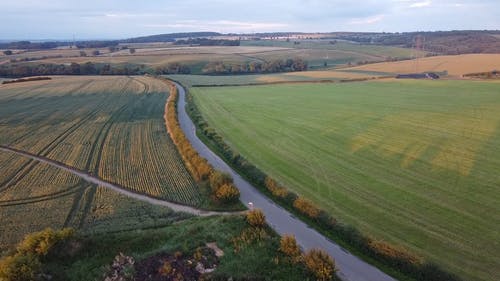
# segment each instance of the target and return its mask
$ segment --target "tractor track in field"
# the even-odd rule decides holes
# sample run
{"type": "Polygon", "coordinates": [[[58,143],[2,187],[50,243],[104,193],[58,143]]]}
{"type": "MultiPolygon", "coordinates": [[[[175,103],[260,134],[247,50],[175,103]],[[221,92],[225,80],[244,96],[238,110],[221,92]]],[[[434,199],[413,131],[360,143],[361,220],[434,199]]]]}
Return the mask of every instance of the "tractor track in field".
{"type": "Polygon", "coordinates": [[[47,201],[59,198],[70,195],[76,193],[80,190],[83,189],[81,183],[82,182],[80,182],[76,184],[67,189],[58,192],[52,193],[45,195],[37,196],[26,198],[8,200],[0,201],[0,207],[20,205],[22,205],[40,202],[47,201]]]}
{"type": "MultiPolygon", "coordinates": [[[[95,165],[91,172],[97,176],[99,172],[99,167],[103,149],[110,130],[116,118],[121,115],[126,108],[130,105],[132,101],[128,101],[121,106],[118,110],[114,111],[98,132],[94,142],[93,143],[85,167],[85,171],[91,171],[91,166],[95,158],[95,165]],[[97,148],[97,155],[95,155],[97,148]]],[[[83,209],[82,215],[77,225],[82,226],[83,225],[92,205],[94,197],[97,187],[92,185],[91,185],[84,188],[76,194],[71,208],[65,221],[65,225],[69,225],[76,216],[81,207],[83,209]]],[[[133,78],[128,80],[126,84],[123,87],[122,91],[123,93],[132,82],[137,80],[133,78]]]]}
{"type": "Polygon", "coordinates": [[[29,152],[1,145],[0,146],[0,151],[4,151],[14,153],[21,156],[29,158],[35,161],[42,162],[52,166],[71,173],[94,185],[105,187],[131,198],[159,206],[167,207],[177,212],[182,212],[198,216],[230,215],[240,214],[243,212],[224,212],[208,211],[185,205],[155,198],[147,195],[130,190],[118,184],[113,183],[97,177],[85,171],[72,167],[60,162],[41,156],[35,155],[29,152]]]}
{"type": "MultiPolygon", "coordinates": [[[[90,113],[80,120],[71,125],[71,126],[55,138],[48,144],[41,149],[39,153],[40,156],[46,156],[65,140],[65,139],[79,128],[99,112],[104,106],[101,106],[90,113]]],[[[36,164],[31,158],[29,161],[24,164],[12,174],[12,176],[3,181],[0,185],[0,192],[4,192],[21,180],[33,169],[36,164]]]]}
{"type": "MultiPolygon", "coordinates": [[[[69,136],[73,133],[84,124],[98,114],[105,107],[105,103],[102,103],[99,107],[92,111],[84,117],[78,121],[73,124],[40,150],[38,154],[42,156],[46,156],[69,136]]],[[[21,180],[35,167],[36,163],[32,163],[34,162],[31,158],[29,161],[24,164],[18,169],[7,179],[0,183],[0,192],[4,192],[21,180]]],[[[93,80],[82,84],[75,88],[73,91],[77,91],[82,89],[87,86],[93,82],[93,80]]],[[[32,134],[30,133],[24,135],[12,142],[11,142],[10,146],[19,141],[32,134]]],[[[125,84],[124,89],[128,86],[132,79],[127,83],[125,84]]],[[[90,154],[88,158],[92,158],[92,154],[90,154]]]]}

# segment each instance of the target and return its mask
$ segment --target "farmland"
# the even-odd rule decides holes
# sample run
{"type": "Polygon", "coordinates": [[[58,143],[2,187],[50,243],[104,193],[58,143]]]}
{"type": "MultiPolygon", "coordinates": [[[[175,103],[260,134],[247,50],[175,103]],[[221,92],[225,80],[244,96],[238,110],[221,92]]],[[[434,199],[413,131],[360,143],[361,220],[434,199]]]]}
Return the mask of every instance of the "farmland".
{"type": "Polygon", "coordinates": [[[499,84],[494,82],[452,81],[380,81],[342,84],[318,84],[207,88],[191,88],[195,101],[209,123],[239,152],[253,163],[292,190],[314,202],[340,220],[359,228],[362,232],[404,247],[436,263],[468,280],[491,280],[500,273],[495,265],[500,263],[498,239],[500,222],[499,193],[500,177],[496,171],[500,164],[500,135],[497,130],[500,119],[499,84]]]}
{"type": "Polygon", "coordinates": [[[147,70],[160,68],[172,63],[180,63],[189,67],[192,74],[200,74],[207,63],[212,62],[223,62],[229,65],[257,62],[262,63],[279,59],[284,60],[294,58],[299,58],[306,61],[311,69],[335,68],[363,62],[384,61],[389,58],[411,58],[413,53],[410,49],[382,46],[376,46],[356,44],[341,41],[333,45],[324,40],[313,40],[301,41],[301,45],[295,45],[291,42],[265,40],[267,41],[242,41],[242,46],[182,46],[165,43],[161,44],[124,44],[119,47],[134,48],[135,52],[133,54],[127,49],[118,50],[111,52],[107,49],[55,49],[39,51],[15,51],[14,54],[7,56],[0,53],[0,65],[5,66],[12,65],[65,64],[76,63],[83,64],[87,62],[98,64],[109,64],[123,66],[140,66],[147,70]],[[99,55],[92,55],[95,50],[99,51],[99,55]]]}
{"type": "MultiPolygon", "coordinates": [[[[164,108],[167,96],[165,84],[156,79],[144,77],[53,77],[53,80],[19,83],[0,86],[0,144],[49,158],[92,174],[136,192],[171,201],[199,207],[204,200],[196,184],[185,167],[175,146],[168,136],[163,119],[164,108]]],[[[0,222],[12,230],[1,232],[2,247],[17,240],[25,234],[49,226],[55,227],[70,226],[90,231],[131,228],[136,224],[148,226],[169,222],[180,216],[167,209],[149,206],[100,187],[94,186],[69,173],[24,157],[0,151],[0,222]]]]}
{"type": "Polygon", "coordinates": [[[350,68],[347,70],[362,71],[371,71],[384,72],[396,74],[405,73],[411,73],[428,71],[431,72],[440,72],[447,71],[449,76],[453,78],[458,78],[465,74],[487,71],[491,71],[500,69],[500,54],[468,54],[466,55],[442,56],[423,58],[417,62],[413,61],[387,62],[373,64],[350,68]]]}
{"type": "Polygon", "coordinates": [[[187,86],[211,86],[261,84],[270,83],[319,81],[338,81],[346,79],[368,78],[384,76],[380,73],[358,71],[344,71],[327,70],[323,71],[306,71],[271,74],[239,75],[212,76],[204,75],[193,75],[175,74],[167,75],[168,78],[178,81],[187,86]]]}

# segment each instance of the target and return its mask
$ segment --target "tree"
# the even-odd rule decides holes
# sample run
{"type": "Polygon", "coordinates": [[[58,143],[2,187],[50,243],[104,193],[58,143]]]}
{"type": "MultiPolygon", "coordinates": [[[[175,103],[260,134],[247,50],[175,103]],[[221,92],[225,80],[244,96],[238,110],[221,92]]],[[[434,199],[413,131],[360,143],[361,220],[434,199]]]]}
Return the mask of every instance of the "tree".
{"type": "Polygon", "coordinates": [[[130,54],[134,54],[136,51],[136,49],[134,48],[130,48],[129,51],[130,54]]]}
{"type": "Polygon", "coordinates": [[[319,249],[312,249],[305,254],[303,258],[304,259],[304,263],[306,267],[319,281],[323,281],[332,280],[335,270],[336,272],[335,264],[334,260],[324,251],[319,249]]]}
{"type": "Polygon", "coordinates": [[[86,63],[80,66],[80,73],[83,75],[87,75],[96,74],[96,69],[95,65],[91,62],[86,62],[86,63]]]}
{"type": "Polygon", "coordinates": [[[80,74],[80,65],[77,63],[73,63],[75,62],[71,63],[70,68],[71,68],[71,72],[70,74],[76,75],[80,74]]]}
{"type": "Polygon", "coordinates": [[[6,55],[12,55],[13,52],[10,50],[6,50],[2,52],[6,55]]]}
{"type": "Polygon", "coordinates": [[[266,222],[264,213],[259,209],[255,209],[247,212],[246,217],[247,222],[252,226],[257,227],[262,227],[264,226],[266,222]]]}

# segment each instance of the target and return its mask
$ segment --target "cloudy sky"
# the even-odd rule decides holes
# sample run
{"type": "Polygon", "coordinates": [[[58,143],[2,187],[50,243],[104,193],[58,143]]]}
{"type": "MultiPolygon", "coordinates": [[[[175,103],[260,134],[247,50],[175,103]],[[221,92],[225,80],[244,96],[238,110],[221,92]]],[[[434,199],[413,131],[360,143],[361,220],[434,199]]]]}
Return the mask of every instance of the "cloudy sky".
{"type": "Polygon", "coordinates": [[[190,31],[208,31],[244,33],[274,31],[302,31],[306,32],[355,31],[399,32],[407,31],[467,29],[500,29],[500,0],[296,0],[139,0],[79,0],[0,0],[1,14],[0,21],[0,40],[21,39],[70,39],[74,36],[78,39],[124,38],[163,33],[190,31]]]}

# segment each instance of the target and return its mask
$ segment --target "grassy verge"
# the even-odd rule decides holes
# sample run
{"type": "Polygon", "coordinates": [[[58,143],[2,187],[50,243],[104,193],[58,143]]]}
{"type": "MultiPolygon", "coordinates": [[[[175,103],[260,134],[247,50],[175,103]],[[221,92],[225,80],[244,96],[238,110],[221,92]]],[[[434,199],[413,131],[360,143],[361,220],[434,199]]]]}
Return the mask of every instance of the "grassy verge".
{"type": "Polygon", "coordinates": [[[162,228],[121,232],[110,234],[86,236],[78,238],[81,248],[77,255],[63,259],[56,258],[49,261],[45,266],[48,272],[53,276],[53,280],[96,280],[101,277],[115,256],[120,253],[134,257],[136,261],[146,258],[161,252],[173,253],[180,250],[183,254],[192,254],[198,247],[203,246],[207,243],[215,242],[225,252],[216,271],[211,276],[212,280],[225,280],[231,277],[236,280],[313,280],[303,267],[281,262],[275,262],[279,245],[279,237],[271,229],[266,229],[267,236],[260,240],[251,242],[242,247],[235,248],[234,238],[239,236],[248,225],[242,216],[195,218],[162,228]]]}

